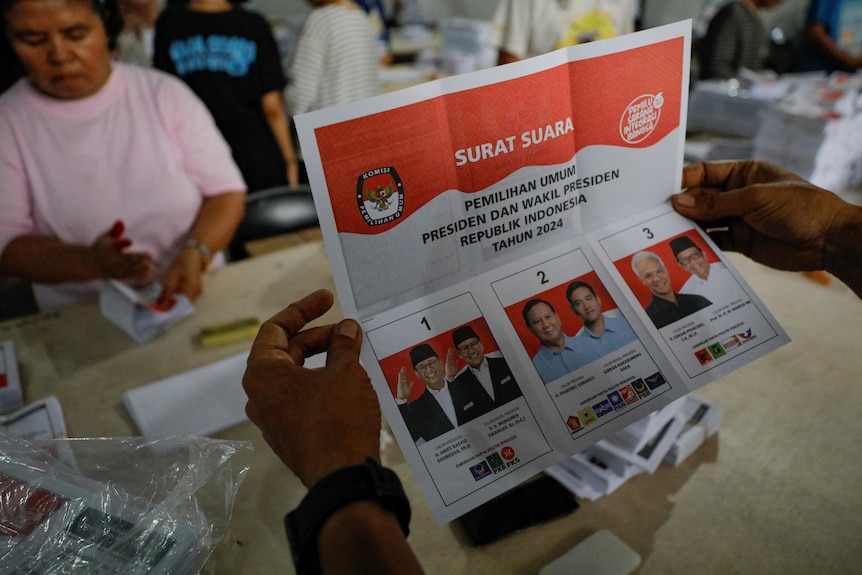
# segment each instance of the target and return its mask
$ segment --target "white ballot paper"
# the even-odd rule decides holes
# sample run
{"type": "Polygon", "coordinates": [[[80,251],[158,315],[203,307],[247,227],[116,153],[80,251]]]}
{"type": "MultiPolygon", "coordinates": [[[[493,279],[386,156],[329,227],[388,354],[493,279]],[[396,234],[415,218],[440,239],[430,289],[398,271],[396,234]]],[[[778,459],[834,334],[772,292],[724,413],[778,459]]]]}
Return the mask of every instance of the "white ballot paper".
{"type": "Polygon", "coordinates": [[[23,402],[23,395],[21,383],[18,370],[17,357],[13,340],[2,340],[0,343],[0,412],[5,412],[20,407],[23,402]]]}
{"type": "Polygon", "coordinates": [[[160,284],[150,284],[142,288],[136,289],[115,280],[109,280],[104,283],[100,293],[100,307],[102,314],[139,343],[145,342],[168,329],[193,313],[194,307],[190,300],[182,294],[175,295],[169,305],[162,307],[156,303],[161,290],[160,284]]]}
{"type": "MultiPolygon", "coordinates": [[[[126,407],[142,435],[148,439],[155,439],[176,435],[190,435],[211,436],[248,420],[245,411],[247,397],[242,387],[242,378],[245,371],[248,352],[243,352],[199,368],[193,369],[125,392],[123,398],[126,407]]],[[[325,366],[325,354],[320,354],[309,359],[304,365],[311,369],[325,366]]]]}
{"type": "Polygon", "coordinates": [[[52,395],[41,399],[0,418],[0,430],[30,440],[56,439],[66,437],[67,431],[61,406],[57,397],[52,395]]]}
{"type": "Polygon", "coordinates": [[[366,332],[361,358],[375,385],[384,412],[438,522],[445,523],[707,383],[790,341],[787,336],[726,258],[699,228],[673,211],[667,199],[680,190],[689,79],[690,21],[569,48],[517,63],[449,78],[295,118],[343,314],[358,318],[366,332]],[[687,266],[709,269],[704,282],[678,264],[674,250],[681,252],[687,266]]]}

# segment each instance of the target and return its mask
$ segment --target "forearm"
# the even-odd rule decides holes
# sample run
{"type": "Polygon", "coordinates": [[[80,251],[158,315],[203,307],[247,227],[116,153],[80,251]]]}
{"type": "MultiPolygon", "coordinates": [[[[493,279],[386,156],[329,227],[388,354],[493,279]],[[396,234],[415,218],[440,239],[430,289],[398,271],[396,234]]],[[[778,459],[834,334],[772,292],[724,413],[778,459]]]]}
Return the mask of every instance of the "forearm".
{"type": "Polygon", "coordinates": [[[847,210],[836,219],[836,224],[830,228],[826,236],[824,247],[824,260],[826,269],[850,287],[858,296],[862,298],[862,255],[862,206],[847,204],[847,210]]]}
{"type": "Polygon", "coordinates": [[[423,573],[421,566],[407,542],[394,515],[371,501],[360,501],[340,509],[330,517],[322,527],[318,541],[323,573],[327,575],[344,574],[365,574],[365,573],[410,575],[423,573]]]}
{"type": "Polygon", "coordinates": [[[50,238],[35,236],[20,236],[8,244],[0,257],[0,272],[38,283],[52,283],[88,281],[105,277],[99,266],[98,261],[91,246],[68,244],[50,238]]]}
{"type": "Polygon", "coordinates": [[[297,158],[290,133],[281,93],[276,91],[265,94],[262,103],[264,114],[284,159],[286,163],[295,162],[297,158]]]}
{"type": "Polygon", "coordinates": [[[191,229],[190,238],[203,242],[213,255],[227,246],[231,239],[244,214],[245,192],[237,191],[209,197],[205,199],[197,218],[191,229]]]}
{"type": "Polygon", "coordinates": [[[809,27],[806,33],[808,41],[813,50],[822,58],[833,66],[844,71],[852,72],[862,66],[862,58],[855,57],[843,50],[831,37],[823,24],[817,23],[809,27]]]}

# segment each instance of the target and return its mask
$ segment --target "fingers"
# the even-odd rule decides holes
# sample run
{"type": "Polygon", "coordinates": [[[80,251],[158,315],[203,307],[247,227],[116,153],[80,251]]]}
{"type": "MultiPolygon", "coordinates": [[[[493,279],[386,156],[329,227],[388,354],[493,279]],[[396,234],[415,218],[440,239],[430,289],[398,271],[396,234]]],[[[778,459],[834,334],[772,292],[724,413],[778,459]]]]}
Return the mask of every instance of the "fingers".
{"type": "Polygon", "coordinates": [[[113,238],[119,238],[123,233],[125,228],[123,220],[117,220],[113,225],[108,232],[108,235],[113,238]]]}
{"type": "Polygon", "coordinates": [[[334,301],[334,296],[330,290],[320,289],[291,304],[275,315],[269,320],[287,332],[288,338],[296,334],[308,323],[320,317],[330,309],[334,301]]]}
{"type": "Polygon", "coordinates": [[[274,350],[288,354],[292,362],[301,366],[306,358],[326,350],[330,339],[333,326],[320,326],[300,332],[308,322],[318,318],[329,310],[333,301],[333,294],[327,290],[319,290],[291,304],[268,320],[262,325],[251,347],[249,359],[271,355],[274,350]]]}
{"type": "Polygon", "coordinates": [[[331,329],[331,334],[327,351],[327,356],[326,365],[328,366],[340,363],[358,363],[360,353],[362,338],[362,333],[359,325],[355,320],[349,319],[345,319],[331,329]]]}

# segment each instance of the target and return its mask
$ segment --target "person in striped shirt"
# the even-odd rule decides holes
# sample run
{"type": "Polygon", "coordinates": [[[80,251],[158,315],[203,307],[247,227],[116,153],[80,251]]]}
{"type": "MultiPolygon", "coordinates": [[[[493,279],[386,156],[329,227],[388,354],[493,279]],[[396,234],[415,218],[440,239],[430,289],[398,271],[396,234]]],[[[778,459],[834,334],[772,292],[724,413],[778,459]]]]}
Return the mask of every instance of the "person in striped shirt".
{"type": "Polygon", "coordinates": [[[380,57],[378,52],[377,36],[367,13],[351,0],[308,0],[314,7],[304,23],[291,56],[286,93],[287,108],[292,116],[379,94],[378,70],[380,57]]]}

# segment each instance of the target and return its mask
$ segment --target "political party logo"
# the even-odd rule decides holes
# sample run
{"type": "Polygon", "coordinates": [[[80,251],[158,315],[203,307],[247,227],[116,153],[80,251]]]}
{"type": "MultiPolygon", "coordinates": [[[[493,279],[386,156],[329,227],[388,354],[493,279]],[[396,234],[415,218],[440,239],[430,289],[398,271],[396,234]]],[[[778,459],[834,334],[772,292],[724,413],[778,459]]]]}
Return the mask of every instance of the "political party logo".
{"type": "Polygon", "coordinates": [[[500,456],[507,461],[511,461],[515,456],[515,450],[510,446],[504,446],[500,452],[500,456]]]}
{"type": "Polygon", "coordinates": [[[633,388],[640,398],[646,397],[652,394],[649,391],[644,380],[640,378],[631,383],[633,388]]]}
{"type": "Polygon", "coordinates": [[[753,339],[752,330],[749,328],[746,332],[740,333],[736,335],[738,336],[743,343],[747,343],[749,340],[753,339]]]}
{"type": "Polygon", "coordinates": [[[639,397],[631,386],[632,385],[626,385],[619,390],[621,396],[627,405],[631,404],[638,401],[639,397]]]}
{"type": "Polygon", "coordinates": [[[709,351],[712,356],[717,359],[727,354],[724,348],[721,343],[716,342],[708,346],[709,351]]]}
{"type": "Polygon", "coordinates": [[[701,365],[705,365],[713,361],[713,357],[706,348],[702,348],[702,349],[695,351],[694,354],[697,359],[701,365]]]}
{"type": "Polygon", "coordinates": [[[658,372],[646,378],[645,379],[646,383],[650,390],[654,390],[662,385],[666,384],[667,382],[663,375],[659,372],[658,372]]]}
{"type": "Polygon", "coordinates": [[[403,184],[394,167],[380,167],[368,171],[360,175],[357,182],[357,190],[356,197],[359,210],[368,225],[373,226],[385,224],[396,220],[403,214],[404,202],[403,184]]]}
{"type": "Polygon", "coordinates": [[[596,422],[598,418],[590,406],[579,411],[578,414],[583,424],[586,426],[596,422]]]}
{"type": "Polygon", "coordinates": [[[489,464],[493,471],[501,470],[505,467],[505,463],[500,455],[501,454],[493,453],[486,458],[487,463],[489,464]]]}
{"type": "Polygon", "coordinates": [[[734,335],[729,338],[721,342],[722,346],[728,351],[734,348],[743,345],[741,340],[738,336],[734,335]]]}
{"type": "Polygon", "coordinates": [[[476,482],[487,476],[492,475],[493,471],[487,462],[483,460],[479,463],[470,467],[470,472],[476,482]]]}
{"type": "Polygon", "coordinates": [[[571,429],[572,432],[576,432],[583,428],[578,417],[576,416],[569,416],[566,422],[567,426],[571,429]]]}
{"type": "Polygon", "coordinates": [[[619,130],[624,143],[636,144],[644,140],[654,131],[658,124],[664,102],[663,95],[660,91],[657,95],[645,94],[634,99],[626,108],[621,116],[619,130]]]}
{"type": "Polygon", "coordinates": [[[603,416],[613,412],[614,409],[609,400],[605,399],[605,400],[592,406],[593,410],[599,418],[603,416]]]}
{"type": "Polygon", "coordinates": [[[623,410],[626,406],[625,402],[621,396],[618,391],[614,391],[607,395],[607,397],[614,409],[615,410],[623,410]]]}

